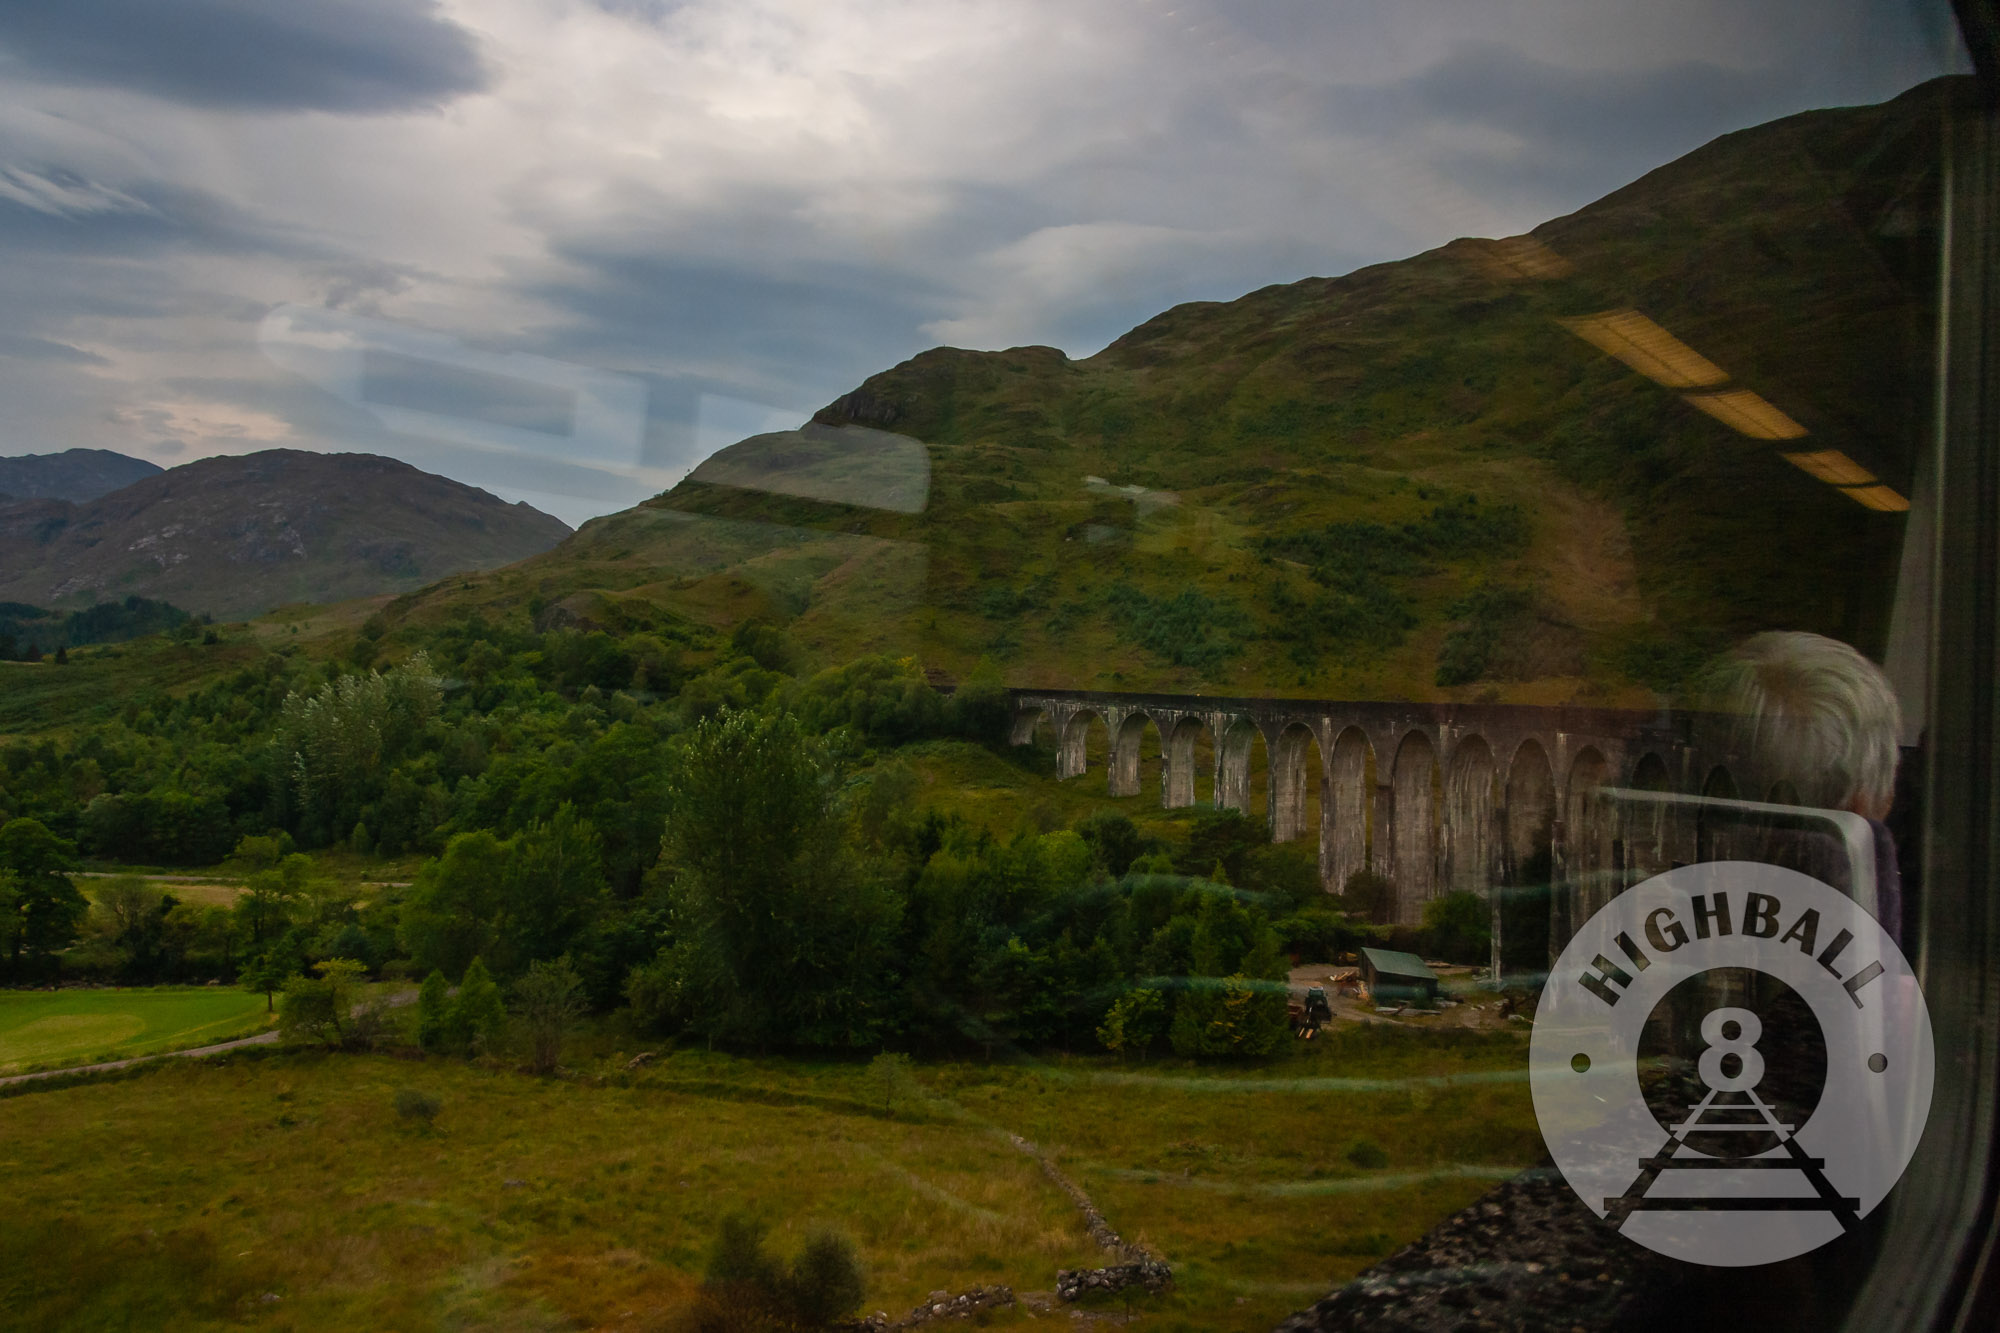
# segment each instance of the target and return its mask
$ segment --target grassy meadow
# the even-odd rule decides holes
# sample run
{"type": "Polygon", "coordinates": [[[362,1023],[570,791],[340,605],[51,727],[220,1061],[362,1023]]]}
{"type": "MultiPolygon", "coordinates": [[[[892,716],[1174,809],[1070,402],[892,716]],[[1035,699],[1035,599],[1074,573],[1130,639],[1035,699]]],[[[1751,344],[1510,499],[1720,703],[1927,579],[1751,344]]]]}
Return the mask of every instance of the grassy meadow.
{"type": "MultiPolygon", "coordinates": [[[[866,1308],[902,1313],[934,1290],[1001,1282],[1021,1292],[1050,1291],[1057,1268],[1102,1263],[1071,1204],[1005,1136],[1035,1141],[1092,1195],[1117,1230],[1158,1250],[1177,1267],[1177,1291],[1135,1306],[1137,1328],[1267,1328],[1537,1157],[1520,1037],[1351,1027],[1254,1069],[1064,1057],[1032,1062],[924,1064],[888,1112],[864,1065],[674,1052],[631,1073],[612,1031],[573,1047],[574,1075],[551,1081],[463,1061],[278,1053],[163,1065],[141,1075],[0,1099],[0,1157],[14,1202],[0,1228],[0,1325],[12,1328],[675,1328],[685,1313],[718,1218],[740,1209],[766,1219],[781,1255],[817,1225],[837,1225],[853,1238],[871,1277],[866,1308]],[[435,1096],[442,1108],[430,1128],[398,1118],[394,1095],[405,1087],[435,1096]]],[[[992,1323],[1032,1323],[1018,1306],[992,1323]]]]}
{"type": "Polygon", "coordinates": [[[140,989],[33,991],[0,991],[0,1075],[191,1048],[253,1034],[267,1025],[265,998],[230,987],[165,987],[140,989]]]}

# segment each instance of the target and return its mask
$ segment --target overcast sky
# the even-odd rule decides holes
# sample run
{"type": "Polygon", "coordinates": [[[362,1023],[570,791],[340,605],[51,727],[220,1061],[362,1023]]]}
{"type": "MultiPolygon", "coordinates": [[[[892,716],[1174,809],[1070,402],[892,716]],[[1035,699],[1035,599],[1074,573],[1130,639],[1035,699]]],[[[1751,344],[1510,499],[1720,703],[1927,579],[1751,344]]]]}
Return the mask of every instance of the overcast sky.
{"type": "Polygon", "coordinates": [[[8,0],[0,25],[0,454],[108,447],[165,464],[277,446],[387,453],[579,522],[654,494],[714,447],[756,430],[792,425],[872,373],[938,343],[985,349],[1044,342],[1083,357],[1161,308],[1414,254],[1460,235],[1511,235],[1587,202],[1725,131],[1810,107],[1877,101],[1960,64],[1941,0],[460,0],[8,0]]]}

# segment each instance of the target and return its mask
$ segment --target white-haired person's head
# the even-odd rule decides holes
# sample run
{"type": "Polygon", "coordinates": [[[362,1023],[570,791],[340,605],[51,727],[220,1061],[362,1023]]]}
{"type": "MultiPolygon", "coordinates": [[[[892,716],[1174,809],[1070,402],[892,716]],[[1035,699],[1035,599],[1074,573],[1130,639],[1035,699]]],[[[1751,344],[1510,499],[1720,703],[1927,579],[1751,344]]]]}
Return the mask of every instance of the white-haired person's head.
{"type": "Polygon", "coordinates": [[[1768,784],[1787,783],[1803,805],[1848,810],[1878,821],[1886,816],[1893,801],[1901,724],[1900,706],[1890,682],[1880,668],[1850,645],[1820,635],[1802,632],[1766,632],[1745,639],[1711,667],[1706,684],[1706,707],[1729,718],[1732,748],[1747,758],[1768,784]]]}

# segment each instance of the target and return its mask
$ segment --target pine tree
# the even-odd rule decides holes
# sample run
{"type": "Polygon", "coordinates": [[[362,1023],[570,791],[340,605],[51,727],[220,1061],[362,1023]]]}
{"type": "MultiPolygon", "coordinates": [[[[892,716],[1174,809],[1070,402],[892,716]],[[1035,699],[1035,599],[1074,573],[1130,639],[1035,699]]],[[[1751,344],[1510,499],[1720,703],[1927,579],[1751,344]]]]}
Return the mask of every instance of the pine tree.
{"type": "Polygon", "coordinates": [[[496,1048],[504,1031],[506,1015],[501,993],[481,958],[474,958],[465,973],[452,1006],[448,1032],[452,1047],[482,1053],[496,1048]]]}
{"type": "Polygon", "coordinates": [[[434,969],[421,986],[417,1002],[417,1034],[419,1046],[426,1051],[440,1051],[445,1049],[452,1017],[449,984],[442,972],[434,969]]]}

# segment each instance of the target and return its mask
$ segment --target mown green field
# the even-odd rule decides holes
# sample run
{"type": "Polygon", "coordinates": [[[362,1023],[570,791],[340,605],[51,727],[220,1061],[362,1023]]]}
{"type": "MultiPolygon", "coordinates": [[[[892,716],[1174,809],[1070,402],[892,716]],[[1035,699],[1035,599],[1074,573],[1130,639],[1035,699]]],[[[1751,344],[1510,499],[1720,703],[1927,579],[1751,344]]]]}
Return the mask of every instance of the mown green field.
{"type": "Polygon", "coordinates": [[[250,1035],[267,1023],[265,998],[228,987],[171,987],[146,989],[66,990],[51,992],[0,992],[0,1075],[194,1047],[250,1035]]]}
{"type": "MultiPolygon", "coordinates": [[[[902,1313],[935,1290],[1004,1282],[1022,1293],[1050,1291],[1057,1268],[1102,1263],[1070,1203],[1006,1137],[1016,1133],[1040,1145],[1093,1196],[1115,1229],[1160,1251],[1178,1270],[1175,1292],[1134,1305],[1137,1329],[1268,1328],[1538,1157],[1520,1037],[1352,1028],[1256,1068],[1120,1063],[1105,1057],[916,1065],[918,1087],[887,1114],[864,1065],[676,1052],[628,1073],[629,1036],[606,1034],[569,1057],[579,1073],[557,1081],[452,1060],[294,1054],[164,1064],[141,1076],[0,1099],[0,1158],[12,1204],[0,1229],[0,1324],[9,1327],[670,1329],[682,1326],[718,1218],[737,1210],[763,1217],[782,1256],[818,1225],[850,1234],[870,1274],[867,1308],[902,1313]],[[400,1120],[393,1104],[401,1087],[432,1094],[443,1106],[431,1128],[400,1120]]],[[[1038,1323],[1017,1307],[990,1322],[1025,1327],[1038,1323]]]]}

